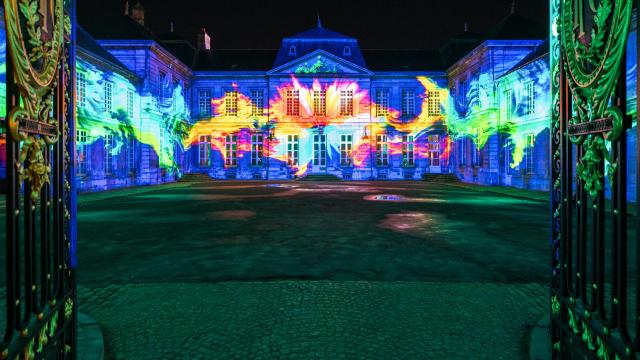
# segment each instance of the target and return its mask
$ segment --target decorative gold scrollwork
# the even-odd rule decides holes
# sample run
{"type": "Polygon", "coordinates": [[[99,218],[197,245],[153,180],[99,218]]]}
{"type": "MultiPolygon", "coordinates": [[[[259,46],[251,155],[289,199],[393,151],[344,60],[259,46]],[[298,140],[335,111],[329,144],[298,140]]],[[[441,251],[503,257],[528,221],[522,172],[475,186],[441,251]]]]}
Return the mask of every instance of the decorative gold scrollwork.
{"type": "Polygon", "coordinates": [[[604,187],[604,175],[601,168],[604,159],[609,162],[606,172],[611,182],[617,168],[616,159],[613,159],[605,143],[617,141],[624,132],[623,114],[618,108],[610,106],[610,101],[614,93],[620,71],[622,57],[625,53],[625,46],[630,24],[632,1],[601,0],[596,7],[592,2],[589,10],[593,13],[593,29],[584,29],[584,23],[575,24],[575,19],[582,19],[582,0],[563,0],[560,25],[561,29],[560,33],[565,57],[565,63],[576,115],[570,122],[572,126],[611,118],[612,129],[604,133],[594,133],[576,136],[570,136],[570,140],[576,144],[584,146],[585,150],[584,156],[578,160],[577,173],[587,192],[594,198],[604,187]],[[579,27],[580,33],[576,33],[579,27]]]}
{"type": "Polygon", "coordinates": [[[64,35],[70,31],[69,20],[64,13],[64,0],[4,0],[5,18],[8,52],[13,65],[13,76],[20,93],[20,103],[8,113],[9,132],[14,141],[23,142],[18,169],[21,180],[28,181],[30,185],[32,202],[36,202],[43,186],[48,183],[51,172],[49,161],[44,154],[47,146],[56,143],[59,137],[57,127],[54,134],[37,131],[44,126],[49,129],[58,124],[52,116],[53,99],[61,63],[64,57],[63,53],[64,35]],[[28,128],[24,125],[28,121],[30,125],[37,124],[28,128]]]}

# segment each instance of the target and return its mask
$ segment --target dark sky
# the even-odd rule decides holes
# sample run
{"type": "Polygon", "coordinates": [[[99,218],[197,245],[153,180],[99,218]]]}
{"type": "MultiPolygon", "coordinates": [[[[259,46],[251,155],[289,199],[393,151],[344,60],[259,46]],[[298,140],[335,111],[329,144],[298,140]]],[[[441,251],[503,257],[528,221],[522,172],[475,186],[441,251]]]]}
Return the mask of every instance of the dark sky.
{"type": "MultiPolygon", "coordinates": [[[[174,22],[176,31],[193,42],[197,30],[205,26],[213,37],[213,48],[278,48],[282,38],[315,26],[316,14],[320,14],[323,26],[359,39],[362,48],[406,49],[411,48],[433,49],[438,47],[450,37],[463,31],[464,23],[468,21],[470,30],[479,33],[484,33],[509,13],[512,5],[512,0],[380,0],[361,1],[341,0],[258,1],[253,0],[141,0],[145,8],[146,25],[157,33],[168,31],[170,22],[174,22]]],[[[124,13],[124,0],[79,0],[78,5],[79,20],[81,24],[88,22],[95,16],[112,16],[124,13]]],[[[548,0],[516,0],[516,8],[519,13],[538,21],[544,25],[548,24],[548,0]]]]}

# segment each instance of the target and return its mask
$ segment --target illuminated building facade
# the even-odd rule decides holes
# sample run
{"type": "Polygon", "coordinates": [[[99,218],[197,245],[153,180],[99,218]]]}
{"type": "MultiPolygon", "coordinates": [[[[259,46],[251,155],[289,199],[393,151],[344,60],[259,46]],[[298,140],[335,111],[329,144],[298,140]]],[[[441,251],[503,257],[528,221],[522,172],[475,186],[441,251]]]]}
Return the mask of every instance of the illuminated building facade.
{"type": "MultiPolygon", "coordinates": [[[[172,181],[187,173],[203,173],[217,179],[291,179],[311,175],[329,175],[343,179],[419,179],[428,174],[451,173],[466,182],[544,190],[549,188],[549,143],[550,79],[546,30],[513,12],[484,37],[465,30],[437,51],[408,50],[392,51],[359,49],[358,40],[317,25],[309,30],[283,39],[279,50],[217,50],[205,30],[199,32],[196,47],[173,32],[155,35],[144,24],[144,9],[138,4],[116,19],[94,19],[87,24],[88,32],[78,31],[77,110],[78,188],[85,191],[172,181]]],[[[1,42],[0,96],[4,96],[4,35],[1,42]]],[[[629,59],[628,87],[635,87],[635,59],[629,59]]],[[[635,154],[636,138],[629,131],[629,154],[635,154]]],[[[635,200],[635,184],[630,184],[629,196],[635,200]]],[[[631,32],[630,47],[636,46],[635,32],[631,32]]],[[[629,99],[630,111],[635,112],[635,99],[629,99]]],[[[4,112],[4,100],[0,98],[0,110],[4,112]]]]}
{"type": "Polygon", "coordinates": [[[318,22],[316,27],[283,40],[279,50],[270,54],[261,65],[242,64],[242,54],[206,48],[200,50],[193,81],[194,115],[193,126],[185,145],[189,152],[193,171],[204,173],[219,179],[291,179],[307,175],[330,175],[344,179],[420,179],[424,174],[448,172],[446,126],[447,106],[446,73],[438,68],[428,70],[438,58],[436,53],[415,52],[396,59],[396,64],[390,64],[387,51],[369,52],[360,50],[357,40],[325,28],[318,22]],[[431,58],[430,62],[418,63],[414,57],[431,58]],[[413,63],[397,63],[413,57],[413,63]]]}

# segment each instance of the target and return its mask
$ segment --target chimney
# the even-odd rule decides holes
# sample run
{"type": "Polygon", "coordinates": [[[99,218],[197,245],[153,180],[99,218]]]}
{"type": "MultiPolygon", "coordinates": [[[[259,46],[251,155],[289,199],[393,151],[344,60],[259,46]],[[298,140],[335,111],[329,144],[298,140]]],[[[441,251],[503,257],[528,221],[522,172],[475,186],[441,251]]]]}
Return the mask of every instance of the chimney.
{"type": "Polygon", "coordinates": [[[140,24],[144,26],[144,17],[145,17],[143,5],[138,1],[133,7],[131,11],[131,18],[140,24]]]}
{"type": "Polygon", "coordinates": [[[468,24],[466,21],[464,24],[464,31],[465,33],[468,32],[468,24]]]}
{"type": "Polygon", "coordinates": [[[211,50],[211,39],[205,28],[202,28],[200,33],[197,36],[197,44],[198,50],[202,50],[209,51],[211,50]]]}
{"type": "Polygon", "coordinates": [[[127,1],[129,0],[125,1],[125,10],[124,12],[125,16],[129,16],[129,1],[127,1]]]}
{"type": "Polygon", "coordinates": [[[170,32],[173,33],[174,31],[174,24],[172,20],[170,23],[170,32]]]}
{"type": "Polygon", "coordinates": [[[511,14],[515,14],[516,10],[516,1],[514,0],[512,2],[511,14]]]}

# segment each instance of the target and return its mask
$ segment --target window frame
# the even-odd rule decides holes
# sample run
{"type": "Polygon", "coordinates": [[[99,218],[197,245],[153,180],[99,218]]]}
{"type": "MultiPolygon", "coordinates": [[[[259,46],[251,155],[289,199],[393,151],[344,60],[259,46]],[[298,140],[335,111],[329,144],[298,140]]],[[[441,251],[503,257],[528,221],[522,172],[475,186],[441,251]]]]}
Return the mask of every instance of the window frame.
{"type": "Polygon", "coordinates": [[[199,135],[198,150],[198,161],[199,167],[209,167],[210,165],[211,138],[211,135],[199,135]]]}
{"type": "Polygon", "coordinates": [[[104,104],[105,114],[110,115],[113,110],[113,86],[114,86],[113,82],[109,81],[105,81],[103,85],[104,104]]]}
{"type": "Polygon", "coordinates": [[[327,134],[313,134],[313,166],[327,166],[327,134]]]}
{"type": "Polygon", "coordinates": [[[237,155],[238,147],[238,133],[233,133],[225,136],[225,167],[238,167],[238,159],[237,155]]]}
{"type": "Polygon", "coordinates": [[[388,134],[376,134],[376,144],[375,142],[376,149],[376,167],[385,167],[389,166],[389,139],[388,134]]]}
{"type": "Polygon", "coordinates": [[[285,108],[286,106],[285,112],[287,116],[300,116],[300,91],[296,89],[287,89],[286,92],[286,101],[285,108]]]}
{"type": "Polygon", "coordinates": [[[107,133],[104,137],[105,163],[105,167],[104,165],[106,175],[114,175],[116,166],[115,161],[115,155],[112,154],[111,151],[114,147],[115,143],[115,139],[114,134],[107,133]]]}
{"type": "Polygon", "coordinates": [[[299,134],[287,134],[287,165],[292,166],[299,166],[299,134]]]}
{"type": "Polygon", "coordinates": [[[87,150],[88,130],[78,128],[76,131],[76,150],[78,159],[76,173],[79,175],[86,175],[88,166],[87,150]]]}
{"type": "Polygon", "coordinates": [[[201,117],[210,117],[212,114],[211,102],[212,96],[212,92],[210,88],[198,88],[198,115],[201,117]]]}
{"type": "Polygon", "coordinates": [[[264,89],[250,89],[251,96],[252,116],[264,116],[265,112],[265,106],[264,97],[265,93],[264,89]]]}
{"type": "Polygon", "coordinates": [[[410,135],[402,135],[402,165],[409,166],[415,166],[415,142],[414,136],[410,135]]]}
{"type": "Polygon", "coordinates": [[[252,133],[251,136],[251,166],[263,166],[264,162],[264,150],[265,134],[261,133],[252,133]]]}
{"type": "Polygon", "coordinates": [[[224,90],[224,94],[225,114],[227,116],[238,116],[238,109],[239,111],[238,103],[239,93],[237,88],[229,88],[224,90]]]}
{"type": "Polygon", "coordinates": [[[375,101],[376,99],[375,105],[376,117],[389,116],[389,108],[390,102],[389,95],[390,97],[390,92],[388,88],[377,88],[375,91],[375,101]]]}
{"type": "Polygon", "coordinates": [[[344,167],[348,167],[353,166],[353,134],[340,134],[340,165],[344,167]]]}
{"type": "Polygon", "coordinates": [[[416,104],[415,97],[416,99],[415,93],[416,95],[415,89],[406,88],[401,90],[401,103],[402,115],[404,119],[414,118],[416,114],[416,104]]]}

